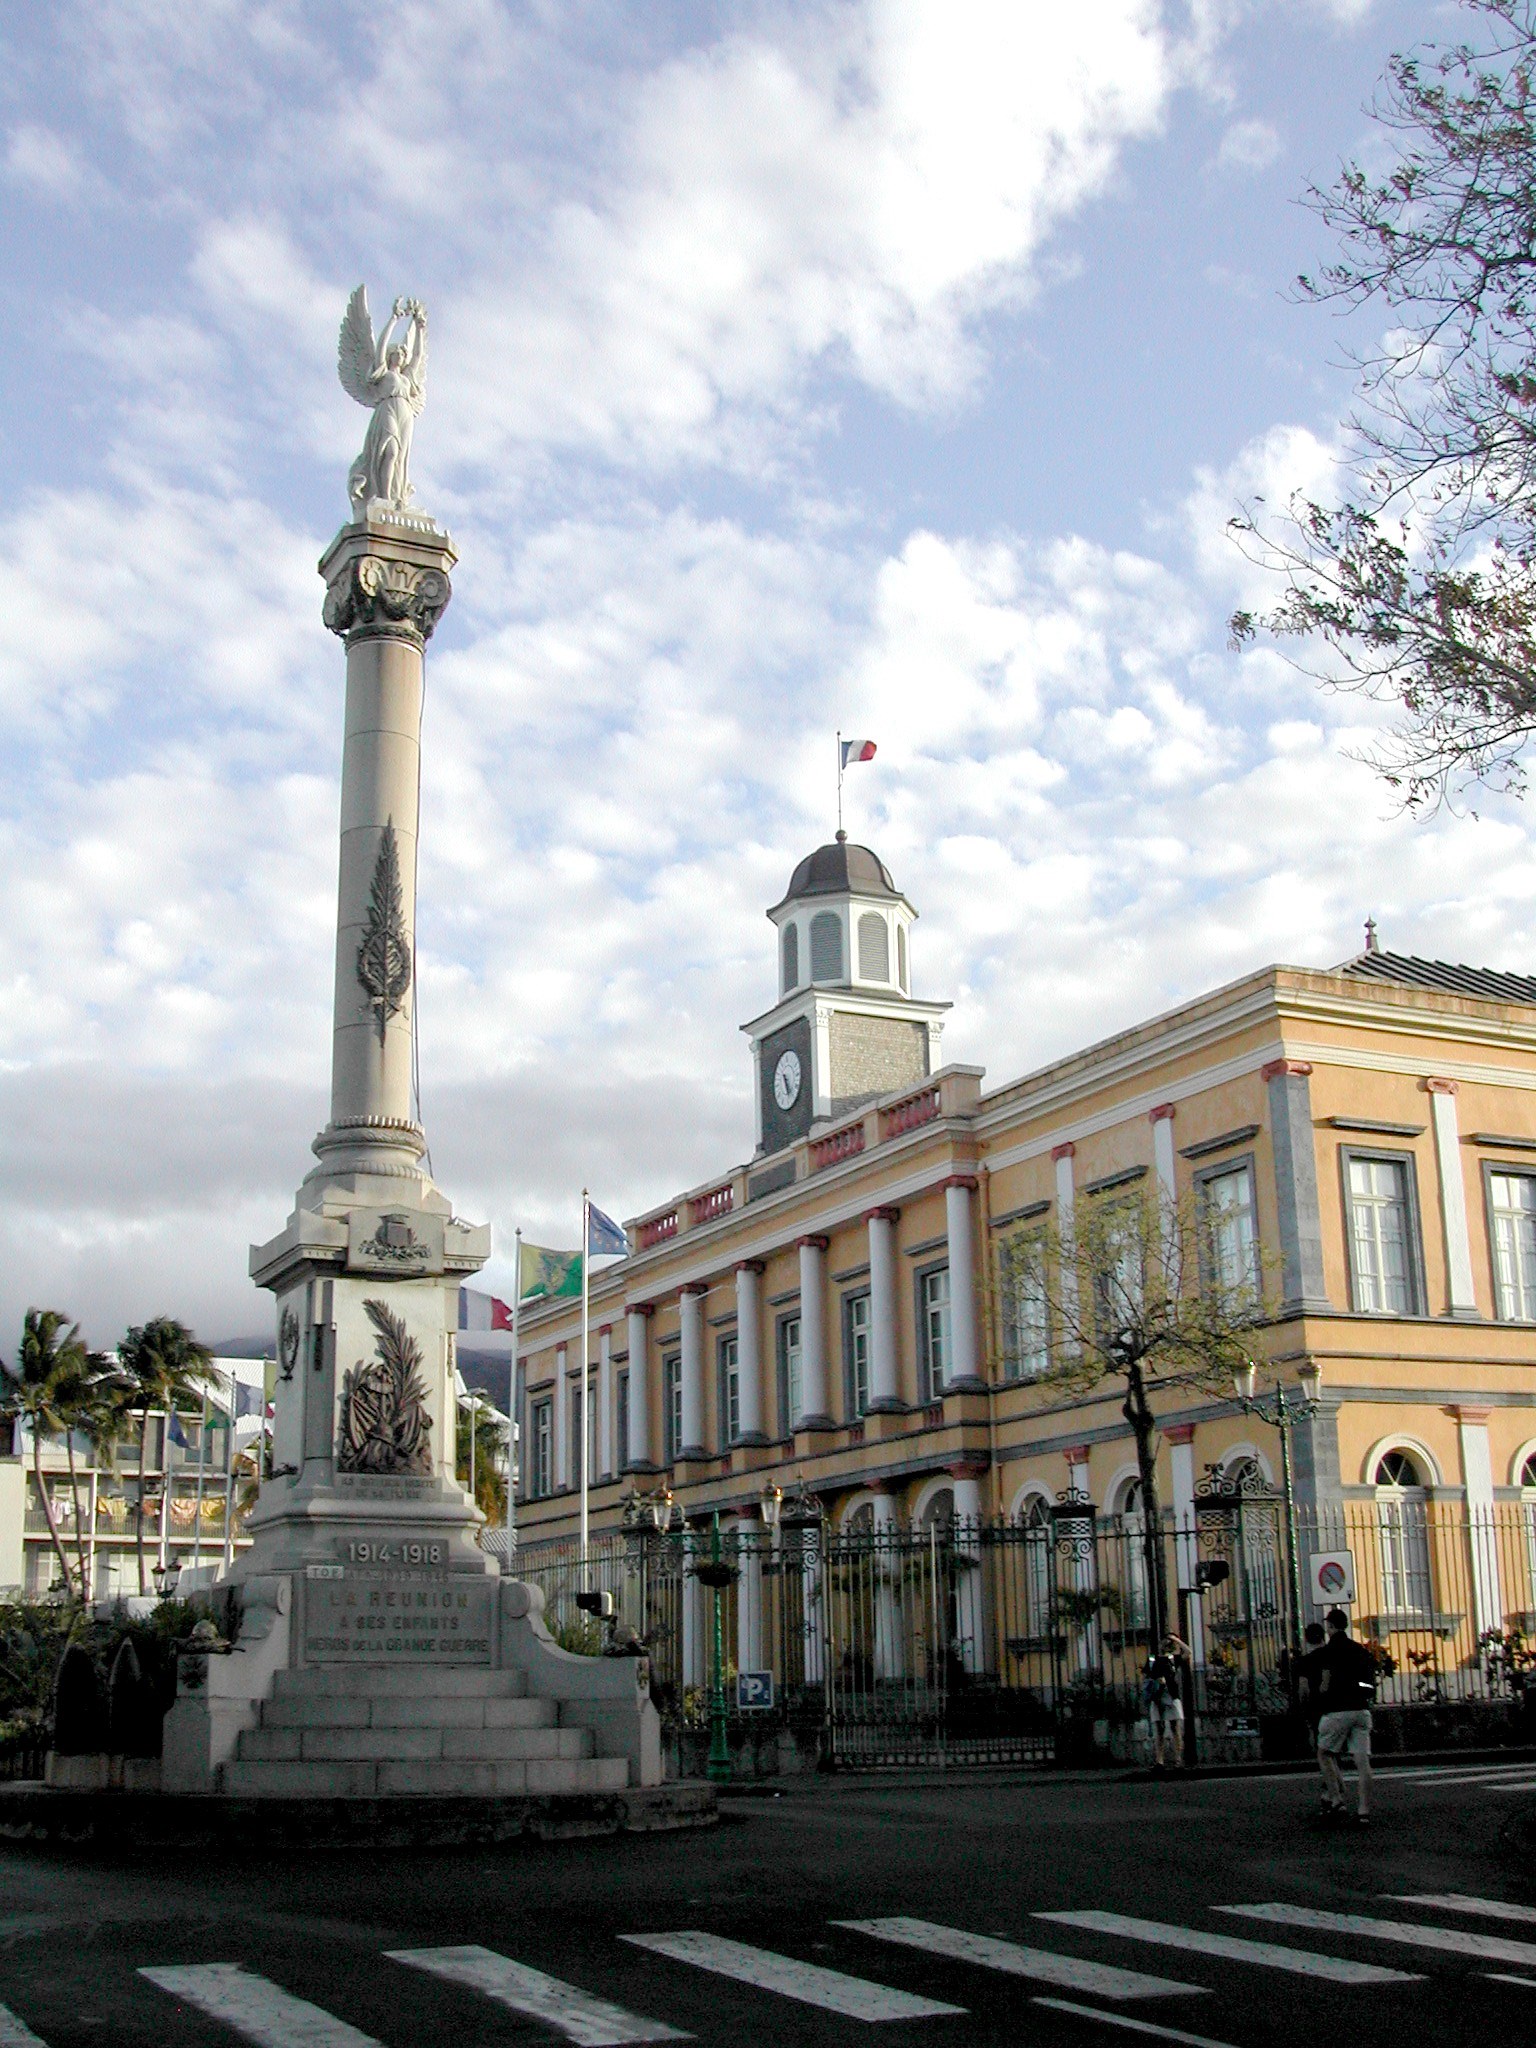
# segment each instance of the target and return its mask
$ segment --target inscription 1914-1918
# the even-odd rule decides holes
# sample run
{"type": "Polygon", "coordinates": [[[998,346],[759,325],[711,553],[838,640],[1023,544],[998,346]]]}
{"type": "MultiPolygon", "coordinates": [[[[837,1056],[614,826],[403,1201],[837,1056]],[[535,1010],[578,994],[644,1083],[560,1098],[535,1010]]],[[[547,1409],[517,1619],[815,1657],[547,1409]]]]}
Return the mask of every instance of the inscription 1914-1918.
{"type": "Polygon", "coordinates": [[[492,1603],[498,1586],[491,1580],[419,1574],[343,1570],[339,1577],[305,1580],[304,1657],[312,1664],[373,1663],[490,1664],[492,1655],[492,1603]]]}

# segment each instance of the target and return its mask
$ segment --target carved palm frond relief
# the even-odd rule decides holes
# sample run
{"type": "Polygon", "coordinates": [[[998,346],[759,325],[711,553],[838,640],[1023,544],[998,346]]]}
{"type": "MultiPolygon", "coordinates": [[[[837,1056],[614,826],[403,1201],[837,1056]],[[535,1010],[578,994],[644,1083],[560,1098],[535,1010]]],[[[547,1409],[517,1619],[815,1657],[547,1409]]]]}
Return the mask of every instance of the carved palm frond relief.
{"type": "Polygon", "coordinates": [[[388,1020],[400,1012],[412,980],[411,948],[405,931],[397,839],[391,818],[385,823],[370,889],[370,901],[356,960],[356,978],[370,1000],[382,1049],[388,1020]]]}
{"type": "Polygon", "coordinates": [[[423,1363],[420,1345],[381,1299],[368,1299],[362,1304],[377,1334],[374,1359],[360,1360],[346,1372],[343,1383],[337,1463],[338,1471],[379,1476],[394,1475],[429,1476],[432,1470],[431,1419],[426,1406],[426,1389],[416,1369],[423,1363]]]}

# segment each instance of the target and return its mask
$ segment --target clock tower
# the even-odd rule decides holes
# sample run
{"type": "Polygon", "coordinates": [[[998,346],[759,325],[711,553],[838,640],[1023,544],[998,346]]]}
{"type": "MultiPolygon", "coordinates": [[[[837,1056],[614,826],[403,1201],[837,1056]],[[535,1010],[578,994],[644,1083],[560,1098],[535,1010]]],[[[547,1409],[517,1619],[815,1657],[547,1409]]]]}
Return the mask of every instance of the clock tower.
{"type": "Polygon", "coordinates": [[[778,1152],[823,1123],[840,1119],[871,1099],[920,1082],[939,1065],[938,1046],[946,1004],[916,1002],[910,995],[910,933],[917,914],[876,854],[839,833],[833,843],[822,846],[797,865],[783,899],[767,913],[778,934],[779,1002],[746,1026],[754,1057],[757,1155],[778,1152]]]}

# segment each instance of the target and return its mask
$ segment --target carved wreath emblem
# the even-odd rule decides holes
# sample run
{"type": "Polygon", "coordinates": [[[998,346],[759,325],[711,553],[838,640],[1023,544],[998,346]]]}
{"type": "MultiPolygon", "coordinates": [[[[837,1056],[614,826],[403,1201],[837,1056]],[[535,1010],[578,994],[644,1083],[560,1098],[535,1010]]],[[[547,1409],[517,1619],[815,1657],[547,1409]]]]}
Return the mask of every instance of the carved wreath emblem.
{"type": "Polygon", "coordinates": [[[370,901],[356,962],[356,978],[370,1000],[382,1049],[388,1020],[400,1012],[412,980],[411,950],[405,933],[397,841],[391,817],[384,827],[370,890],[370,901]]]}
{"type": "Polygon", "coordinates": [[[362,1305],[377,1334],[374,1359],[360,1360],[344,1374],[337,1466],[339,1472],[373,1475],[431,1475],[431,1418],[426,1407],[426,1390],[416,1370],[422,1362],[421,1347],[383,1301],[369,1298],[362,1305]]]}
{"type": "Polygon", "coordinates": [[[282,1375],[285,1380],[292,1380],[298,1354],[300,1338],[300,1328],[296,1314],[290,1304],[284,1308],[279,1325],[279,1351],[283,1370],[282,1375]]]}

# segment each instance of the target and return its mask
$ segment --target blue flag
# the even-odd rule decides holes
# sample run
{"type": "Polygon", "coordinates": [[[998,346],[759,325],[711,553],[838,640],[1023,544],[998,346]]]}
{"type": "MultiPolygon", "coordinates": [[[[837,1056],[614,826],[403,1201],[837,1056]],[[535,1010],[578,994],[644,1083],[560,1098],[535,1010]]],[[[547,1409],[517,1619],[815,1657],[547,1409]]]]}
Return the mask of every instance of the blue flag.
{"type": "Polygon", "coordinates": [[[628,1256],[629,1246],[624,1229],[589,1201],[588,1208],[588,1247],[590,1256],[628,1256]]]}
{"type": "Polygon", "coordinates": [[[189,1444],[178,1417],[173,1410],[168,1419],[168,1434],[170,1442],[185,1450],[189,1448],[189,1444]]]}

